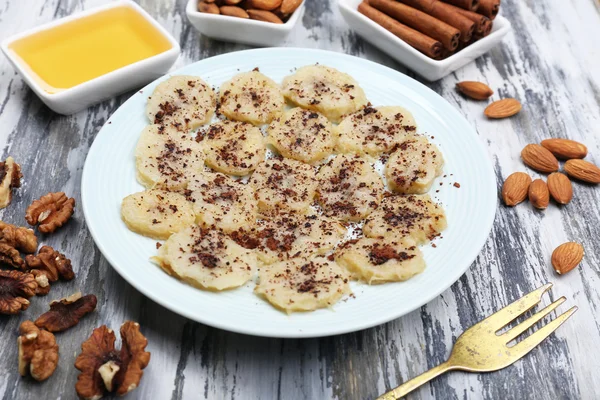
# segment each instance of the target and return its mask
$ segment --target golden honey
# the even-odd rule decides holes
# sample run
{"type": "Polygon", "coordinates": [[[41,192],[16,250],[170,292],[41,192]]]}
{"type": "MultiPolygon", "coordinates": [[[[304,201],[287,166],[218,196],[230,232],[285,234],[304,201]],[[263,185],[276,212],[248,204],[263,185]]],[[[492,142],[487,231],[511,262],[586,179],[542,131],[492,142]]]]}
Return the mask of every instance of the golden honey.
{"type": "Polygon", "coordinates": [[[168,39],[146,19],[132,8],[125,6],[118,6],[89,15],[36,33],[13,42],[8,46],[26,67],[28,71],[47,92],[54,93],[70,88],[120,68],[169,50],[172,46],[168,39]]]}

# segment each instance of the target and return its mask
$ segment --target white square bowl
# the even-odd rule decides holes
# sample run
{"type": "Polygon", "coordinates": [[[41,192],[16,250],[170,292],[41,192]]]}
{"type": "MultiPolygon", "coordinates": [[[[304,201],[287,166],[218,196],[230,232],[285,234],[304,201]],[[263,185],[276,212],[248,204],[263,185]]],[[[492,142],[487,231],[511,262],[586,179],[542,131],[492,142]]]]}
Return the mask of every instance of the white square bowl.
{"type": "Polygon", "coordinates": [[[362,0],[338,0],[338,5],[342,15],[350,27],[366,40],[388,54],[402,64],[428,80],[433,81],[440,79],[469,63],[485,53],[501,42],[502,38],[511,30],[510,22],[500,15],[495,18],[492,32],[487,36],[479,40],[447,58],[442,60],[435,60],[423,54],[375,22],[358,12],[358,7],[362,0]]]}
{"type": "Polygon", "coordinates": [[[281,45],[297,23],[304,11],[304,0],[284,24],[278,24],[248,19],[199,12],[197,8],[198,0],[189,0],[187,4],[186,11],[187,16],[192,25],[201,33],[206,36],[215,39],[251,45],[272,47],[281,45]]]}
{"type": "Polygon", "coordinates": [[[67,115],[72,114],[86,108],[91,105],[144,85],[167,73],[170,68],[178,58],[180,51],[179,45],[171,35],[161,26],[150,15],[134,2],[127,0],[119,0],[108,4],[66,17],[13,36],[3,41],[1,45],[2,50],[12,64],[29,86],[46,105],[55,112],[67,115]],[[156,28],[171,43],[171,48],[164,52],[125,66],[67,89],[54,93],[50,93],[43,89],[27,65],[9,47],[14,41],[51,28],[116,7],[125,6],[133,9],[156,28]]]}

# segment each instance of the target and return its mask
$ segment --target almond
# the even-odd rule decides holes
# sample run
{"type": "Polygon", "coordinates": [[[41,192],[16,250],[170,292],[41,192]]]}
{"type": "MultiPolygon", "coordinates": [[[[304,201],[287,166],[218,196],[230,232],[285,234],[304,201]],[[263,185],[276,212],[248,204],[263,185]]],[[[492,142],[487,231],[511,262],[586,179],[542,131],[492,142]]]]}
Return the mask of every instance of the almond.
{"type": "Polygon", "coordinates": [[[522,108],[521,104],[518,100],[510,98],[499,100],[489,104],[483,113],[489,118],[495,119],[506,118],[514,115],[518,113],[522,108]]]}
{"type": "MultiPolygon", "coordinates": [[[[256,9],[270,11],[275,9],[282,4],[282,0],[246,0],[244,4],[246,9],[256,9]]],[[[270,22],[272,21],[267,21],[270,22]]]]}
{"type": "Polygon", "coordinates": [[[567,242],[557,247],[552,254],[551,261],[556,273],[561,274],[567,273],[576,267],[581,262],[584,255],[584,249],[581,244],[573,242],[567,242]]]}
{"type": "Polygon", "coordinates": [[[456,88],[462,93],[466,96],[476,100],[485,100],[489,98],[494,92],[490,87],[483,83],[475,81],[464,81],[456,84],[456,88]]]}
{"type": "Polygon", "coordinates": [[[502,198],[507,206],[514,206],[524,201],[527,197],[529,187],[532,181],[531,177],[527,173],[521,172],[515,172],[508,177],[505,181],[502,188],[502,198]]]}
{"type": "Polygon", "coordinates": [[[566,172],[570,177],[589,183],[597,184],[600,183],[600,168],[589,162],[583,160],[577,159],[571,159],[564,164],[564,168],[566,172]]]}
{"type": "Polygon", "coordinates": [[[586,146],[578,142],[572,140],[566,139],[545,139],[540,144],[554,154],[557,158],[562,159],[580,159],[586,156],[588,151],[586,146]]]}
{"type": "Polygon", "coordinates": [[[280,6],[279,11],[282,15],[286,16],[290,15],[301,5],[302,1],[303,0],[283,0],[280,6]]]}
{"type": "Polygon", "coordinates": [[[573,191],[571,182],[567,176],[559,172],[555,172],[548,176],[547,183],[548,189],[553,199],[558,203],[563,205],[568,204],[571,200],[573,196],[573,191]]]}
{"type": "Polygon", "coordinates": [[[529,144],[521,151],[521,156],[525,164],[538,172],[547,173],[558,171],[559,166],[556,158],[548,149],[536,144],[529,144]]]}
{"type": "Polygon", "coordinates": [[[546,209],[549,204],[549,190],[547,184],[541,179],[535,179],[531,184],[528,191],[530,203],[537,209],[546,209]]]}
{"type": "Polygon", "coordinates": [[[216,4],[212,3],[208,3],[204,1],[200,1],[198,4],[198,11],[202,12],[203,13],[220,14],[219,8],[216,4]]]}
{"type": "Polygon", "coordinates": [[[242,2],[244,0],[224,0],[224,4],[227,5],[236,5],[242,2]]]}
{"type": "Polygon", "coordinates": [[[273,13],[269,11],[261,10],[250,9],[246,10],[249,15],[250,18],[256,20],[273,23],[279,24],[283,24],[283,21],[273,13]]]}
{"type": "Polygon", "coordinates": [[[248,13],[246,11],[239,7],[235,6],[221,6],[219,9],[221,14],[223,15],[235,17],[248,19],[249,17],[248,13]]]}

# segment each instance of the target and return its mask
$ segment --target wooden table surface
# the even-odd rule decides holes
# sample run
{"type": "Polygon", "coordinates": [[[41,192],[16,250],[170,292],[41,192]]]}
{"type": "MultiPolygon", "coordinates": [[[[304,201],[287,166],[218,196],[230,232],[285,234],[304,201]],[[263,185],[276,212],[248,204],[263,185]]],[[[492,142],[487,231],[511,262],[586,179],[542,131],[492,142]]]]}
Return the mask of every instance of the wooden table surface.
{"type": "MultiPolygon", "coordinates": [[[[130,94],[99,104],[72,116],[57,115],[44,106],[4,58],[0,56],[0,142],[3,158],[11,154],[22,166],[24,187],[16,191],[11,206],[0,212],[1,220],[24,224],[24,210],[32,200],[50,191],[65,191],[79,202],[73,220],[63,229],[41,240],[70,256],[77,275],[74,281],[55,284],[48,298],[35,298],[27,311],[14,317],[0,316],[0,399],[72,399],[77,372],[72,365],[81,343],[95,327],[105,323],[116,330],[125,319],[139,321],[153,357],[140,387],[127,398],[152,399],[369,399],[445,360],[456,337],[472,324],[547,281],[555,282],[551,297],[568,296],[567,305],[577,304],[580,310],[552,336],[520,362],[501,371],[487,374],[452,373],[437,379],[409,397],[415,399],[592,399],[600,397],[598,344],[600,340],[600,211],[600,189],[575,183],[573,202],[565,207],[550,206],[545,212],[534,211],[528,203],[515,208],[499,206],[492,233],[476,261],[462,278],[435,300],[398,320],[364,331],[340,336],[307,340],[276,340],[229,333],[187,320],[145,298],[113,271],[94,244],[86,227],[80,205],[80,180],[86,154],[100,127],[130,94]],[[21,321],[34,318],[46,309],[48,300],[69,295],[77,289],[98,295],[98,311],[85,318],[77,327],[59,335],[60,363],[56,373],[43,384],[18,377],[16,333],[21,321]],[[565,276],[556,276],[548,262],[553,248],[566,241],[579,241],[587,251],[581,267],[565,276]]],[[[551,137],[568,137],[588,144],[590,160],[600,163],[600,9],[598,0],[503,0],[502,11],[515,28],[502,45],[452,75],[434,83],[423,82],[458,108],[477,129],[495,166],[498,188],[509,173],[526,169],[519,157],[523,145],[551,137]],[[490,122],[483,115],[484,104],[466,100],[454,91],[456,81],[475,80],[487,81],[496,93],[493,98],[515,97],[523,103],[523,112],[510,119],[490,122]]],[[[415,75],[351,32],[340,16],[334,0],[307,0],[306,13],[287,41],[286,46],[320,48],[357,55],[391,67],[418,79],[415,75]]],[[[214,40],[199,35],[188,22],[185,13],[186,0],[140,0],[140,4],[180,41],[183,52],[176,66],[248,47],[214,40]]],[[[0,4],[0,38],[106,2],[102,0],[3,0],[0,4]]]]}

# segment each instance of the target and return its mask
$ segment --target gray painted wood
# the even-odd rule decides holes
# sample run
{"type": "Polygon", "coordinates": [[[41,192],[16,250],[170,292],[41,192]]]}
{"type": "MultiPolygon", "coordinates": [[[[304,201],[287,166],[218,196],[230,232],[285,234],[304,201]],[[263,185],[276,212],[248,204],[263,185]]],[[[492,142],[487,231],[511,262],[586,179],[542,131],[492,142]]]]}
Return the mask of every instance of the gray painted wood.
{"type": "MultiPolygon", "coordinates": [[[[72,366],[81,342],[101,323],[116,329],[126,319],[138,320],[149,341],[152,360],[141,385],[129,398],[150,399],[322,399],[369,399],[446,359],[454,340],[465,328],[548,280],[555,283],[551,298],[565,295],[581,309],[566,325],[520,362],[499,372],[479,375],[456,372],[443,376],[411,395],[411,399],[594,399],[600,395],[598,344],[600,340],[600,259],[599,189],[575,183],[575,197],[571,205],[539,212],[525,204],[511,210],[500,205],[492,234],[471,269],[447,291],[421,309],[388,324],[357,333],[313,340],[281,340],[250,337],[217,330],[182,318],[142,296],[111,269],[94,244],[78,207],[73,220],[62,230],[41,240],[65,252],[72,260],[78,276],[74,282],[55,284],[48,299],[63,297],[78,289],[99,296],[99,311],[83,320],[77,328],[58,335],[62,358],[54,377],[41,384],[17,376],[15,339],[19,322],[45,311],[47,299],[36,299],[25,313],[14,317],[0,316],[0,399],[72,399],[77,373],[72,366]],[[548,263],[552,249],[568,239],[583,242],[587,253],[581,268],[563,277],[556,277],[548,263]]],[[[456,106],[477,129],[494,162],[499,183],[514,170],[526,170],[518,157],[522,146],[549,137],[568,137],[587,143],[591,160],[600,163],[600,68],[600,4],[595,0],[562,1],[504,0],[501,12],[513,22],[514,30],[500,47],[437,83],[423,82],[456,106]],[[459,80],[485,80],[496,92],[494,99],[509,96],[519,98],[525,106],[519,116],[503,121],[488,121],[482,116],[483,104],[466,100],[453,90],[459,80]]],[[[25,207],[34,199],[50,191],[64,190],[80,201],[80,178],[86,154],[101,125],[130,96],[126,94],[69,117],[56,115],[45,107],[14,72],[5,58],[0,56],[0,140],[3,156],[12,155],[24,167],[24,187],[16,192],[12,205],[0,213],[2,220],[22,224],[25,207]]],[[[348,30],[332,0],[308,0],[305,15],[286,45],[328,49],[358,55],[415,76],[348,30]]],[[[140,0],[141,5],[180,40],[183,53],[176,66],[247,47],[203,38],[186,21],[184,0],[140,0]]],[[[4,37],[106,1],[102,0],[28,0],[5,0],[0,3],[0,37],[4,37]]]]}

